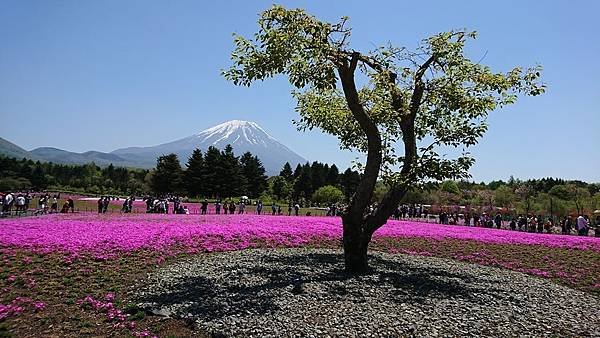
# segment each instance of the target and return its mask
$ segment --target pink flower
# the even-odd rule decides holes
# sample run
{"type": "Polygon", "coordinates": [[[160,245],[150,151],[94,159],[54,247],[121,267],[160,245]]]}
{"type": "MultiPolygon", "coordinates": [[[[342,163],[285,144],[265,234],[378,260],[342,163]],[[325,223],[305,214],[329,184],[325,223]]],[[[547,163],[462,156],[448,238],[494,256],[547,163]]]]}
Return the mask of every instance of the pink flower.
{"type": "Polygon", "coordinates": [[[41,310],[45,309],[46,305],[44,302],[38,301],[34,303],[34,307],[37,311],[41,311],[41,310]]]}

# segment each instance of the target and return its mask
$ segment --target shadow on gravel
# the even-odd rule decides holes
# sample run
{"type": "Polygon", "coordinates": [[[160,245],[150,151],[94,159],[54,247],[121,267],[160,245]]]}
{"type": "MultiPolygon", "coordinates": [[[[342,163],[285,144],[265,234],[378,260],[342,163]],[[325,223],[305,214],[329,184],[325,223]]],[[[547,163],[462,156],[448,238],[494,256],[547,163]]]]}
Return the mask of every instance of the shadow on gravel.
{"type": "Polygon", "coordinates": [[[485,305],[485,297],[475,296],[484,294],[498,298],[505,298],[498,288],[474,289],[469,286],[470,282],[482,276],[471,277],[445,270],[432,268],[414,267],[372,256],[369,261],[373,271],[367,275],[355,277],[344,273],[342,255],[330,253],[305,253],[287,256],[265,255],[251,266],[241,264],[231,267],[226,271],[220,271],[219,284],[214,283],[211,279],[200,276],[182,279],[170,287],[171,291],[158,294],[146,294],[138,298],[139,303],[154,304],[159,308],[178,308],[173,315],[199,317],[205,320],[217,319],[227,316],[263,315],[278,310],[275,299],[281,299],[282,295],[292,297],[311,297],[311,292],[305,289],[305,284],[318,283],[331,295],[343,299],[348,295],[347,300],[357,303],[364,303],[369,296],[370,289],[383,288],[396,303],[421,303],[435,299],[460,298],[485,305]],[[259,283],[237,283],[244,280],[251,275],[259,283]],[[343,283],[353,279],[352,283],[343,283]]]}

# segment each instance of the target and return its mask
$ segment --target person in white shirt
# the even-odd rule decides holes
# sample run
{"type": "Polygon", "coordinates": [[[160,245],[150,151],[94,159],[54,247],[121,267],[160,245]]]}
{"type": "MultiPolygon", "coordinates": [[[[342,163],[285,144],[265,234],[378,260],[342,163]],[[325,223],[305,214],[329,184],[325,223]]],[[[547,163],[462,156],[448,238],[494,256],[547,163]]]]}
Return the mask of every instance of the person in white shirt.
{"type": "Polygon", "coordinates": [[[577,219],[577,225],[578,235],[581,236],[586,236],[587,234],[587,230],[588,224],[587,220],[583,215],[579,215],[577,219]]]}

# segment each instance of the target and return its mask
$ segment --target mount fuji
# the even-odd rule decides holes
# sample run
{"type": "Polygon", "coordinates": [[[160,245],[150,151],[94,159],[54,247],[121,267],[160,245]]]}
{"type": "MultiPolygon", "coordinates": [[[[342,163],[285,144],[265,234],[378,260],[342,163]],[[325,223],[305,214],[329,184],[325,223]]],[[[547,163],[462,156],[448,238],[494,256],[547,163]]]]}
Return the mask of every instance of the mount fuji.
{"type": "Polygon", "coordinates": [[[146,168],[153,168],[156,164],[156,157],[163,155],[173,153],[178,155],[180,162],[184,165],[194,149],[198,148],[205,152],[211,145],[222,150],[227,144],[231,144],[235,154],[239,156],[248,151],[260,159],[268,175],[277,175],[285,163],[289,162],[293,167],[297,164],[308,161],[280,143],[254,122],[236,120],[232,120],[207,129],[197,134],[167,143],[149,147],[132,147],[119,149],[109,153],[94,151],[78,153],[50,147],[41,147],[28,151],[0,137],[0,155],[18,158],[25,158],[63,164],[84,164],[92,162],[103,167],[112,164],[116,166],[146,168]]]}
{"type": "Polygon", "coordinates": [[[183,165],[194,149],[198,148],[205,152],[211,145],[222,150],[228,143],[232,146],[236,155],[240,155],[248,151],[260,159],[269,175],[276,175],[287,161],[293,166],[299,163],[305,163],[306,159],[291,150],[271,136],[255,122],[236,120],[231,120],[202,131],[197,134],[167,143],[149,147],[131,147],[116,150],[110,153],[133,162],[142,167],[153,167],[158,156],[171,153],[177,154],[183,165]]]}

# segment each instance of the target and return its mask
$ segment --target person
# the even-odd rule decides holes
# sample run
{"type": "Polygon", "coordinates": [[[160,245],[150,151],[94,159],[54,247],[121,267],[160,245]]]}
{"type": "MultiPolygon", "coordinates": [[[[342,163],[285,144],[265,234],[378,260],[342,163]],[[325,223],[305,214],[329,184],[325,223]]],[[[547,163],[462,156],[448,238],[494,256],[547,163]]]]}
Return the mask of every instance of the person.
{"type": "Polygon", "coordinates": [[[277,215],[282,215],[283,212],[281,206],[279,205],[277,205],[277,215]]]}
{"type": "Polygon", "coordinates": [[[16,199],[16,208],[17,212],[24,212],[26,211],[25,204],[25,197],[21,194],[19,194],[16,199]]]}
{"type": "Polygon", "coordinates": [[[294,210],[295,216],[298,216],[299,215],[299,211],[300,207],[298,203],[297,202],[294,206],[294,210]]]}
{"type": "Polygon", "coordinates": [[[578,235],[581,236],[587,236],[587,222],[586,218],[583,215],[579,215],[577,219],[577,227],[578,235]]]}
{"type": "Polygon", "coordinates": [[[544,224],[543,217],[540,215],[538,215],[536,219],[537,223],[537,232],[539,233],[543,233],[544,229],[544,224]]]}
{"type": "Polygon", "coordinates": [[[511,230],[514,230],[512,231],[516,230],[516,225],[517,227],[516,223],[517,223],[514,217],[511,220],[509,225],[511,230]]]}
{"type": "Polygon", "coordinates": [[[3,206],[2,211],[6,213],[6,212],[10,214],[14,201],[14,195],[11,193],[7,193],[4,197],[3,206]]]}
{"type": "Polygon", "coordinates": [[[219,199],[217,199],[215,203],[215,212],[218,216],[221,212],[221,200],[219,199]]]}
{"type": "Polygon", "coordinates": [[[64,214],[68,213],[69,209],[69,205],[68,202],[65,202],[62,207],[61,211],[59,212],[64,214]]]}
{"type": "Polygon", "coordinates": [[[100,215],[103,211],[103,197],[100,197],[97,202],[97,210],[100,215]]]}
{"type": "Polygon", "coordinates": [[[549,217],[546,221],[544,225],[544,229],[546,230],[546,233],[551,233],[552,228],[553,224],[551,218],[549,217]]]}
{"type": "Polygon", "coordinates": [[[187,206],[183,206],[184,212],[184,214],[189,215],[189,211],[187,206]]]}
{"type": "Polygon", "coordinates": [[[261,215],[262,210],[263,206],[262,202],[259,199],[256,209],[256,213],[259,215],[261,215]]]}
{"type": "Polygon", "coordinates": [[[573,220],[571,216],[568,216],[565,221],[565,229],[566,233],[564,234],[570,235],[573,227],[573,220]]]}
{"type": "Polygon", "coordinates": [[[598,215],[596,216],[595,227],[595,237],[600,237],[600,215],[598,215]]]}
{"type": "Polygon", "coordinates": [[[72,212],[70,213],[74,213],[74,201],[70,196],[67,200],[68,205],[69,209],[72,212]]]}
{"type": "Polygon", "coordinates": [[[393,219],[395,220],[399,220],[401,213],[400,207],[399,206],[394,210],[393,219]]]}
{"type": "Polygon", "coordinates": [[[129,200],[130,199],[126,198],[123,203],[122,205],[122,209],[120,210],[124,213],[127,213],[128,212],[129,204],[129,200]]]}
{"type": "Polygon", "coordinates": [[[229,207],[229,211],[231,215],[235,214],[236,207],[234,202],[232,201],[230,201],[229,207]]]}
{"type": "Polygon", "coordinates": [[[239,202],[239,207],[238,214],[244,214],[245,208],[245,204],[243,200],[239,202]]]}
{"type": "Polygon", "coordinates": [[[103,202],[103,208],[102,213],[106,213],[108,209],[109,203],[110,205],[110,200],[108,196],[106,197],[105,198],[103,202]]]}
{"type": "Polygon", "coordinates": [[[271,207],[272,211],[272,214],[273,216],[276,215],[277,210],[277,206],[275,202],[273,202],[271,207]]]}
{"type": "Polygon", "coordinates": [[[288,216],[291,216],[292,210],[292,203],[289,203],[288,206],[288,216]]]}
{"type": "Polygon", "coordinates": [[[53,195],[51,205],[50,212],[53,213],[58,213],[58,203],[57,196],[55,195],[53,195]]]}
{"type": "Polygon", "coordinates": [[[202,215],[206,215],[207,211],[208,203],[207,199],[204,199],[201,203],[201,213],[202,215]]]}
{"type": "Polygon", "coordinates": [[[497,229],[501,229],[502,219],[501,215],[499,213],[495,215],[494,222],[497,228],[497,229]]]}

